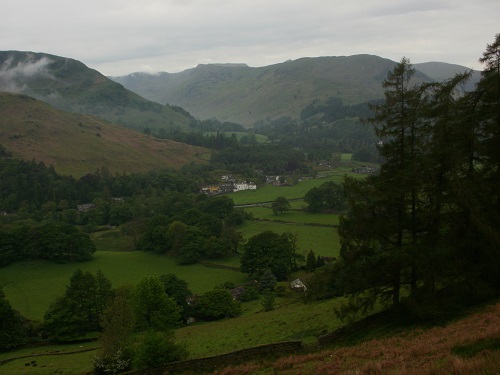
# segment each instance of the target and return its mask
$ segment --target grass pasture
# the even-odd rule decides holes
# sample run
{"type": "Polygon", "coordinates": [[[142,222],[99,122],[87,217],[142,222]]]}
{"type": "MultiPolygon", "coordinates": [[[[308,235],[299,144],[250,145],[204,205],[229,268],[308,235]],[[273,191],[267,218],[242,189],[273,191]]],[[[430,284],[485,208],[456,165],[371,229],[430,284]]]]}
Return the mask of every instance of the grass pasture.
{"type": "MultiPolygon", "coordinates": [[[[244,210],[253,214],[253,217],[263,220],[301,224],[323,225],[334,226],[339,224],[339,215],[330,213],[315,213],[297,209],[293,209],[282,214],[274,214],[269,204],[268,206],[264,206],[248,207],[244,210]]],[[[305,203],[301,202],[291,202],[294,203],[298,203],[302,205],[305,203]]]]}
{"type": "MultiPolygon", "coordinates": [[[[226,132],[222,132],[223,135],[229,138],[230,137],[234,134],[238,140],[239,141],[240,141],[242,137],[249,136],[250,134],[251,133],[243,132],[232,131],[228,131],[226,132]]],[[[256,142],[259,143],[267,143],[268,141],[268,137],[264,135],[260,134],[254,134],[256,142]]],[[[204,132],[204,135],[213,135],[217,134],[217,132],[204,132]]]]}
{"type": "Polygon", "coordinates": [[[115,287],[129,283],[133,284],[137,282],[145,275],[159,275],[167,273],[175,273],[178,277],[187,281],[191,290],[197,294],[201,294],[228,280],[238,285],[246,281],[246,275],[239,272],[223,269],[210,268],[200,264],[185,266],[180,266],[175,258],[162,255],[140,252],[121,252],[99,251],[94,254],[94,259],[88,262],[77,263],[59,264],[39,260],[18,262],[2,268],[0,275],[0,281],[7,298],[12,306],[28,318],[40,321],[51,303],[57,297],[63,294],[70,277],[78,268],[95,273],[100,269],[111,281],[115,287]]]}
{"type": "Polygon", "coordinates": [[[248,190],[240,191],[229,194],[229,197],[231,197],[236,205],[243,205],[267,202],[273,202],[278,196],[283,196],[290,200],[291,199],[302,199],[308,191],[313,187],[317,187],[326,182],[331,181],[341,184],[345,175],[361,178],[365,176],[365,175],[350,172],[351,167],[342,167],[337,169],[322,173],[318,178],[313,178],[304,180],[292,185],[286,185],[277,187],[272,185],[266,185],[259,187],[255,190],[248,190]]]}
{"type": "Polygon", "coordinates": [[[310,250],[314,251],[316,255],[335,257],[339,256],[340,244],[338,234],[335,228],[327,227],[280,223],[271,221],[260,221],[254,220],[243,225],[240,229],[246,239],[267,230],[279,233],[289,232],[297,235],[299,252],[305,256],[310,250]]]}
{"type": "Polygon", "coordinates": [[[343,325],[334,315],[334,307],[339,304],[340,300],[329,300],[312,303],[306,305],[289,299],[277,298],[274,311],[263,312],[260,300],[242,304],[244,311],[242,316],[235,319],[191,325],[176,330],[176,340],[187,346],[191,358],[203,357],[220,354],[264,344],[290,340],[303,340],[305,344],[315,342],[318,336],[336,329],[343,325]]]}
{"type": "Polygon", "coordinates": [[[278,187],[270,185],[264,185],[255,190],[245,190],[229,194],[235,203],[235,205],[253,204],[255,203],[270,202],[274,201],[277,197],[282,196],[286,197],[288,199],[302,199],[311,188],[318,186],[327,181],[334,181],[338,183],[342,182],[342,176],[334,175],[330,175],[330,176],[323,178],[312,179],[301,181],[294,185],[288,186],[280,186],[278,187]]]}
{"type": "Polygon", "coordinates": [[[95,245],[97,251],[134,251],[135,249],[134,242],[132,236],[125,235],[118,229],[95,232],[91,234],[91,238],[95,245]]]}
{"type": "Polygon", "coordinates": [[[0,361],[12,358],[19,358],[0,365],[0,374],[33,375],[48,375],[57,374],[72,375],[89,374],[92,366],[91,361],[96,354],[96,350],[90,350],[96,348],[96,342],[61,345],[54,345],[22,349],[11,352],[0,353],[0,361]],[[80,353],[72,353],[78,351],[80,353]]]}

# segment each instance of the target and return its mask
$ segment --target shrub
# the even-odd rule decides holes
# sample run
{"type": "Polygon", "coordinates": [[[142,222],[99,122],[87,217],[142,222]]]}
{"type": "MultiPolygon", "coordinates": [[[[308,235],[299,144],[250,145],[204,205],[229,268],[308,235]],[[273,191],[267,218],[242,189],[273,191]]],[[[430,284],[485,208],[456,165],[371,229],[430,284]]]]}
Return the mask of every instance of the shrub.
{"type": "Polygon", "coordinates": [[[177,345],[172,341],[171,337],[161,332],[149,331],[143,335],[142,339],[137,345],[133,361],[134,367],[139,368],[147,368],[156,367],[162,364],[183,359],[187,356],[186,350],[182,347],[177,345]]]}
{"type": "Polygon", "coordinates": [[[235,317],[241,314],[241,302],[233,300],[232,295],[226,290],[213,290],[201,295],[198,300],[195,307],[195,315],[199,318],[205,320],[216,320],[226,318],[235,317]]]}

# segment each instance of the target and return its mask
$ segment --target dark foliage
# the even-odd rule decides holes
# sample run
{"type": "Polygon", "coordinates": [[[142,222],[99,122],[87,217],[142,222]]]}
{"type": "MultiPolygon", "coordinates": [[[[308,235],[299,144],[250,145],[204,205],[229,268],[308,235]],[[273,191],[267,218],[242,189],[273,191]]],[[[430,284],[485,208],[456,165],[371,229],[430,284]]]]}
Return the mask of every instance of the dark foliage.
{"type": "Polygon", "coordinates": [[[29,331],[29,324],[27,320],[21,316],[21,314],[12,308],[10,304],[6,299],[3,291],[0,287],[0,351],[11,349],[23,343],[27,340],[29,331]]]}
{"type": "Polygon", "coordinates": [[[408,59],[403,58],[385,80],[386,98],[384,103],[373,107],[374,116],[371,120],[384,143],[378,148],[385,160],[378,175],[362,180],[346,179],[345,184],[350,210],[340,223],[341,250],[340,285],[352,299],[339,312],[341,316],[368,310],[381,301],[389,303],[395,311],[412,310],[415,317],[429,318],[454,306],[476,302],[498,293],[500,289],[500,236],[498,230],[500,215],[500,81],[500,33],[480,60],[486,64],[483,77],[473,92],[466,92],[462,89],[470,74],[465,73],[440,83],[416,85],[412,83],[413,69],[408,59]],[[410,297],[402,298],[402,290],[408,287],[410,297]]]}
{"type": "Polygon", "coordinates": [[[225,318],[231,318],[240,315],[242,311],[240,302],[234,300],[231,294],[227,290],[221,289],[207,292],[199,297],[194,308],[195,316],[202,320],[217,320],[225,318]]]}
{"type": "Polygon", "coordinates": [[[315,187],[309,190],[304,197],[304,201],[308,204],[308,209],[313,211],[326,210],[335,210],[339,211],[344,207],[345,199],[345,195],[344,188],[332,181],[324,183],[318,187],[315,187]]]}
{"type": "Polygon", "coordinates": [[[111,297],[111,284],[107,278],[99,271],[95,277],[92,273],[78,270],[71,276],[69,284],[63,296],[58,297],[50,306],[44,317],[43,327],[44,333],[50,340],[62,342],[80,339],[90,332],[95,332],[100,330],[99,319],[109,302],[111,297]]]}
{"type": "Polygon", "coordinates": [[[271,231],[265,231],[250,238],[244,247],[244,251],[241,257],[241,271],[248,274],[252,277],[260,277],[267,271],[272,272],[278,280],[284,280],[289,273],[297,268],[297,264],[301,257],[296,252],[296,245],[294,236],[289,233],[278,234],[271,231]]]}

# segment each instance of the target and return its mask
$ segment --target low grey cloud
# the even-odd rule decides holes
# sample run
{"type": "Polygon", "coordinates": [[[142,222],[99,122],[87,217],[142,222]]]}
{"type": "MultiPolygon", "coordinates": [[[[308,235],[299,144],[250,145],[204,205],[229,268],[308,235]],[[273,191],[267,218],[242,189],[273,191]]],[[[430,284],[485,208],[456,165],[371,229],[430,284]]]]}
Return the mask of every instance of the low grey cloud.
{"type": "Polygon", "coordinates": [[[8,59],[2,64],[0,66],[0,91],[4,91],[16,93],[24,93],[28,88],[25,82],[25,78],[32,78],[39,76],[51,77],[47,67],[51,62],[50,58],[44,57],[36,59],[34,56],[26,60],[19,62],[15,62],[12,58],[8,59]],[[23,83],[19,84],[18,78],[23,83]]]}
{"type": "Polygon", "coordinates": [[[488,43],[492,42],[498,30],[498,19],[500,4],[497,0],[477,0],[473,2],[461,0],[354,0],[342,3],[324,0],[142,0],[88,0],[84,2],[70,2],[61,0],[23,1],[3,0],[3,14],[9,14],[0,25],[0,49],[28,50],[75,58],[107,75],[119,75],[139,71],[163,71],[174,72],[193,67],[200,63],[242,62],[252,66],[262,66],[302,57],[350,55],[366,53],[397,60],[406,55],[414,62],[439,61],[455,63],[478,69],[482,68],[477,61],[488,43]]]}

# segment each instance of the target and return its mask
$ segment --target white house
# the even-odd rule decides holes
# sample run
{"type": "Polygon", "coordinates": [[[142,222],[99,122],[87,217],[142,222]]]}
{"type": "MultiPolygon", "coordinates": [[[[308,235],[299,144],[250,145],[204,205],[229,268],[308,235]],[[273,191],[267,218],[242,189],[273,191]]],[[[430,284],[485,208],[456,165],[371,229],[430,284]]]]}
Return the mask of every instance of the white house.
{"type": "Polygon", "coordinates": [[[305,293],[307,291],[307,287],[299,278],[294,280],[290,283],[290,287],[295,290],[299,290],[305,293]]]}
{"type": "Polygon", "coordinates": [[[238,182],[234,183],[234,191],[249,190],[256,190],[257,188],[256,184],[244,182],[238,182]]]}

